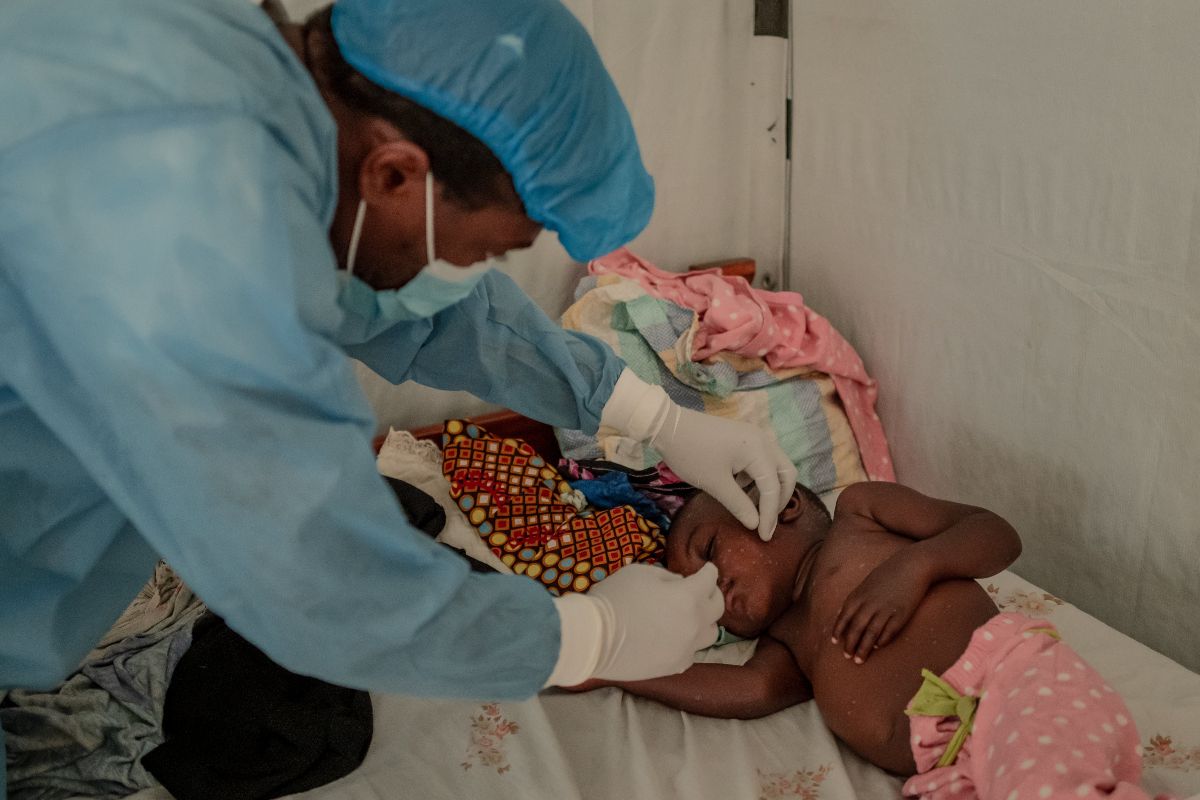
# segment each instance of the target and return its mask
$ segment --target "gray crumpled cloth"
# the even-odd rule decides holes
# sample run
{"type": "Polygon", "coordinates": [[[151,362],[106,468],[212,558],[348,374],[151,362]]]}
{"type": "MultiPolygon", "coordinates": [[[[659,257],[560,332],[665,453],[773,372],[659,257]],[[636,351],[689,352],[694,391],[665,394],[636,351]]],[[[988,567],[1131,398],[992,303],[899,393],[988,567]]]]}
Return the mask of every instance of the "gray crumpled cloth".
{"type": "Polygon", "coordinates": [[[0,721],[6,737],[9,800],[67,800],[71,798],[120,798],[158,784],[140,764],[140,757],[162,743],[161,720],[167,688],[174,668],[190,645],[192,626],[207,608],[165,563],[160,562],[149,582],[75,672],[54,692],[9,691],[0,704],[0,721]]]}

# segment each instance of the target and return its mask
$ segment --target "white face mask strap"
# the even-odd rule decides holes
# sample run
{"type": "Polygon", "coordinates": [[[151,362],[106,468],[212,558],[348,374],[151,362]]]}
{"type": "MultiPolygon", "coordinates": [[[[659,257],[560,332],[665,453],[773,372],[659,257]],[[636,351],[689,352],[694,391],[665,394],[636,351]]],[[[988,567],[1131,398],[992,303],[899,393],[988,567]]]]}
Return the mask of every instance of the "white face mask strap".
{"type": "Polygon", "coordinates": [[[347,270],[348,274],[353,275],[354,267],[356,259],[358,247],[365,218],[366,206],[365,200],[360,200],[356,213],[349,244],[347,259],[347,270]]]}
{"type": "Polygon", "coordinates": [[[426,230],[427,252],[427,264],[433,264],[435,260],[434,237],[433,175],[431,170],[427,170],[426,177],[426,189],[425,193],[426,207],[426,230]]]}

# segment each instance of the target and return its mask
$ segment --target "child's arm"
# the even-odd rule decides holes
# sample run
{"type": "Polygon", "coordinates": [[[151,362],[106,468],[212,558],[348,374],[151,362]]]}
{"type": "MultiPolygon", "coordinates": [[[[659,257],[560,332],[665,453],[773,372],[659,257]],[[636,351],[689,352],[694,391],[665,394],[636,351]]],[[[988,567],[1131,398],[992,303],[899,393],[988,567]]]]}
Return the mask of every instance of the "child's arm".
{"type": "Polygon", "coordinates": [[[914,540],[913,545],[902,549],[874,569],[847,598],[833,627],[834,641],[843,641],[844,651],[861,664],[875,646],[885,646],[903,628],[930,587],[940,581],[957,578],[981,578],[993,575],[1010,565],[1021,552],[1021,541],[1015,530],[999,516],[981,508],[931,498],[905,486],[884,482],[867,482],[847,487],[837,501],[836,516],[857,515],[891,532],[914,540]]]}
{"type": "Polygon", "coordinates": [[[589,682],[585,687],[615,686],[636,695],[652,699],[683,711],[712,717],[746,719],[762,717],[812,698],[809,682],[796,664],[787,648],[779,642],[765,635],[759,638],[755,653],[744,665],[698,663],[679,674],[648,680],[624,682],[589,682]]]}

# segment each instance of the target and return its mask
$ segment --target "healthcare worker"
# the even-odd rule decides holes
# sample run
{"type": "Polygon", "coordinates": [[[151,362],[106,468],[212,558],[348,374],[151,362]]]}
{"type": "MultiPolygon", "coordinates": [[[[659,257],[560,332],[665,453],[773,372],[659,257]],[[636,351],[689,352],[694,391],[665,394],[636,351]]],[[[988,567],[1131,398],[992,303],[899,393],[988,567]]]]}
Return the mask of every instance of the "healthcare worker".
{"type": "Polygon", "coordinates": [[[596,676],[631,680],[680,671],[714,636],[723,605],[713,566],[686,580],[651,567],[631,565],[583,595],[555,599],[526,577],[472,575],[464,563],[412,530],[376,472],[369,446],[374,424],[347,353],[389,379],[464,390],[554,425],[594,431],[602,424],[653,444],[680,475],[714,494],[766,538],[796,473],[773,439],[751,427],[686,411],[629,372],[603,343],[556,326],[489,261],[551,229],[576,260],[600,256],[633,238],[647,223],[654,200],[626,111],[585,30],[554,0],[342,0],[300,29],[246,0],[6,0],[0,7],[0,687],[49,688],[65,677],[127,604],[161,556],[231,625],[285,667],[347,686],[424,695],[515,698],[596,676]],[[758,507],[738,488],[738,474],[758,484],[758,507]]]}

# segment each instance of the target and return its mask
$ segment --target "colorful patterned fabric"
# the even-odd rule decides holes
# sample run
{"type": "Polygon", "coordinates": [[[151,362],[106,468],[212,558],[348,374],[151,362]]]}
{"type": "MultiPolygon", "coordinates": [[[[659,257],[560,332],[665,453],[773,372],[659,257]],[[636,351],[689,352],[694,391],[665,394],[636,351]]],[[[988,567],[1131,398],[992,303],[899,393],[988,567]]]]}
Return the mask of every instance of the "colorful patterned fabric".
{"type": "MultiPolygon", "coordinates": [[[[662,516],[669,520],[673,518],[689,497],[699,491],[678,477],[665,462],[659,462],[655,467],[636,469],[601,459],[579,461],[563,458],[559,461],[559,470],[566,473],[577,489],[577,481],[598,479],[618,472],[626,476],[631,487],[641,495],[654,503],[662,516]]],[[[670,525],[663,525],[664,534],[670,525]]],[[[658,522],[658,517],[646,515],[658,522]]]]}
{"type": "Polygon", "coordinates": [[[626,506],[596,512],[582,506],[578,492],[522,439],[500,439],[479,426],[462,420],[447,420],[443,434],[443,473],[450,483],[452,497],[482,539],[501,560],[515,572],[540,581],[553,594],[584,591],[613,572],[630,563],[659,563],[665,551],[665,538],[658,526],[626,506]]]}
{"type": "MultiPolygon", "coordinates": [[[[868,479],[859,454],[859,448],[832,377],[805,367],[772,370],[762,358],[750,358],[730,353],[712,355],[702,363],[692,359],[701,316],[693,310],[653,296],[636,281],[615,275],[587,276],[578,285],[575,303],[562,315],[563,327],[587,333],[608,343],[632,371],[649,383],[661,385],[673,401],[684,407],[717,416],[741,420],[772,432],[797,468],[799,481],[819,494],[868,479]]],[[[555,429],[564,457],[577,460],[604,459],[635,468],[652,468],[662,459],[656,451],[604,427],[595,435],[567,429],[555,429]]]]}
{"type": "Polygon", "coordinates": [[[632,486],[628,473],[613,471],[594,478],[571,481],[571,487],[583,493],[589,504],[598,509],[608,509],[627,505],[647,519],[656,523],[665,534],[669,531],[670,519],[647,497],[632,486]]]}

